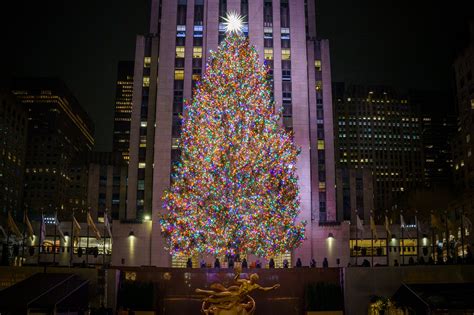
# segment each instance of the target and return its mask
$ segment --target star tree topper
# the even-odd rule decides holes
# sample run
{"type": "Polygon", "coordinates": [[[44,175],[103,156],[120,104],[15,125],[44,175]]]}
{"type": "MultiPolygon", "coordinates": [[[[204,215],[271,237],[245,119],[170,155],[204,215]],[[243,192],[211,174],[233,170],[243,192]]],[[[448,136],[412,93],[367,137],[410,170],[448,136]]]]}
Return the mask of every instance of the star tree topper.
{"type": "Polygon", "coordinates": [[[232,11],[227,13],[226,17],[223,18],[225,22],[223,23],[227,34],[233,34],[231,33],[241,34],[243,31],[244,26],[245,22],[244,21],[244,17],[234,11],[232,11]]]}

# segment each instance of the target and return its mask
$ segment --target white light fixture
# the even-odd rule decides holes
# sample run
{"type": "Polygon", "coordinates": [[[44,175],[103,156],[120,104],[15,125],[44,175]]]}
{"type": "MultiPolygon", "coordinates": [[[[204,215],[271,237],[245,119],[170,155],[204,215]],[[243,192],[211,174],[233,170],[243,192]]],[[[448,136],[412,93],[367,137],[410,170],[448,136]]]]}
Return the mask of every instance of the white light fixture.
{"type": "Polygon", "coordinates": [[[244,26],[244,17],[234,11],[232,11],[227,13],[226,17],[223,17],[224,23],[223,23],[226,33],[235,33],[239,34],[242,33],[244,26]]]}
{"type": "Polygon", "coordinates": [[[151,219],[150,215],[145,215],[144,217],[144,221],[150,221],[151,219]]]}
{"type": "Polygon", "coordinates": [[[330,239],[334,239],[334,236],[332,232],[331,231],[328,235],[329,240],[330,239]]]}

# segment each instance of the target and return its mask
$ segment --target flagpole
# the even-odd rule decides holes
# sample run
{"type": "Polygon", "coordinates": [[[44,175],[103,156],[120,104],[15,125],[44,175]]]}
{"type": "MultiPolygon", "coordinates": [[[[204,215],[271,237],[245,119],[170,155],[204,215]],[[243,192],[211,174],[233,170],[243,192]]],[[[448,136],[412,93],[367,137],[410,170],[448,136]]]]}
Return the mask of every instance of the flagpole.
{"type": "Polygon", "coordinates": [[[445,224],[446,242],[446,249],[447,261],[448,261],[450,257],[449,240],[450,236],[449,234],[448,221],[448,217],[447,210],[445,210],[445,224]]]}
{"type": "Polygon", "coordinates": [[[38,248],[38,265],[40,265],[41,249],[42,236],[43,226],[44,222],[43,217],[43,209],[41,212],[40,233],[39,232],[38,248]]]}
{"type": "Polygon", "coordinates": [[[358,214],[357,210],[355,211],[356,215],[356,240],[355,251],[354,251],[356,258],[356,266],[358,266],[358,225],[357,227],[358,214]]]}
{"type": "Polygon", "coordinates": [[[24,222],[23,235],[22,252],[22,257],[21,264],[23,267],[23,262],[25,259],[25,251],[26,233],[26,220],[25,215],[26,217],[26,212],[27,210],[25,208],[24,217],[24,222]]]}
{"type": "Polygon", "coordinates": [[[371,211],[371,215],[370,217],[371,223],[370,221],[371,229],[371,267],[375,266],[374,265],[374,230],[374,226],[371,226],[374,224],[372,224],[374,219],[373,218],[373,211],[371,211]]]}
{"type": "Polygon", "coordinates": [[[71,220],[71,227],[70,250],[69,265],[71,268],[73,264],[73,260],[74,240],[74,212],[75,212],[74,208],[73,208],[71,220]]]}
{"type": "MultiPolygon", "coordinates": [[[[89,259],[88,261],[89,253],[89,222],[87,222],[87,235],[86,252],[86,263],[87,267],[88,265],[89,259]]],[[[90,215],[90,212],[87,213],[90,215]]]]}
{"type": "Polygon", "coordinates": [[[107,212],[107,208],[105,209],[104,218],[104,227],[103,231],[104,235],[103,246],[103,265],[105,269],[106,262],[105,264],[105,259],[106,241],[106,222],[108,222],[107,212]]]}
{"type": "Polygon", "coordinates": [[[55,226],[54,230],[54,234],[53,249],[53,267],[56,263],[56,242],[57,226],[57,209],[56,211],[55,218],[55,222],[54,226],[55,226]]]}
{"type": "Polygon", "coordinates": [[[464,208],[462,208],[461,213],[461,236],[462,254],[462,262],[464,263],[465,256],[464,251],[464,232],[465,234],[464,225],[464,208]]]}
{"type": "MultiPolygon", "coordinates": [[[[405,253],[404,238],[404,230],[405,228],[401,220],[400,224],[401,234],[401,245],[402,262],[402,267],[404,264],[405,253]]],[[[403,216],[403,210],[401,210],[401,219],[403,216]]]]}
{"type": "MultiPolygon", "coordinates": [[[[385,227],[386,233],[386,248],[387,256],[386,254],[387,259],[386,257],[387,263],[387,267],[388,267],[390,262],[389,253],[389,232],[387,228],[388,227],[385,227]]],[[[389,211],[385,210],[385,216],[387,217],[388,212],[389,211]]]]}
{"type": "Polygon", "coordinates": [[[417,241],[416,239],[417,249],[417,260],[419,263],[420,258],[420,254],[419,237],[419,224],[417,216],[418,212],[416,209],[415,214],[415,219],[416,231],[416,235],[417,241]]]}

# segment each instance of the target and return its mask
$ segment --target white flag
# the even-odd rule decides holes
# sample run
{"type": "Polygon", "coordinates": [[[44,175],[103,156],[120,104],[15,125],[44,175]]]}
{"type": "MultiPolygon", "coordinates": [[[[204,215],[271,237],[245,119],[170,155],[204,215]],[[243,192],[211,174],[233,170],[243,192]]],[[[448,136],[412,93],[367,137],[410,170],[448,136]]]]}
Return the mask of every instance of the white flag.
{"type": "Polygon", "coordinates": [[[105,213],[104,224],[108,233],[109,237],[112,238],[112,235],[111,228],[107,213],[105,213]]]}
{"type": "Polygon", "coordinates": [[[467,216],[463,215],[464,227],[469,231],[471,231],[472,227],[472,223],[470,219],[467,216]]]}
{"type": "Polygon", "coordinates": [[[41,222],[40,239],[43,243],[44,242],[46,237],[46,226],[44,218],[44,215],[42,214],[41,218],[41,222]]]}
{"type": "Polygon", "coordinates": [[[362,222],[359,216],[357,215],[356,214],[357,222],[357,230],[364,232],[362,231],[364,231],[364,227],[362,222]]]}
{"type": "Polygon", "coordinates": [[[6,240],[7,238],[8,237],[6,232],[3,227],[3,226],[0,225],[0,231],[6,240]]]}
{"type": "Polygon", "coordinates": [[[57,214],[56,212],[55,220],[55,224],[58,232],[60,236],[63,240],[64,241],[65,241],[65,237],[63,232],[60,226],[60,223],[58,219],[57,218],[57,214]]]}
{"type": "Polygon", "coordinates": [[[406,228],[406,224],[404,220],[404,218],[402,214],[400,214],[400,227],[402,228],[406,228]]]}

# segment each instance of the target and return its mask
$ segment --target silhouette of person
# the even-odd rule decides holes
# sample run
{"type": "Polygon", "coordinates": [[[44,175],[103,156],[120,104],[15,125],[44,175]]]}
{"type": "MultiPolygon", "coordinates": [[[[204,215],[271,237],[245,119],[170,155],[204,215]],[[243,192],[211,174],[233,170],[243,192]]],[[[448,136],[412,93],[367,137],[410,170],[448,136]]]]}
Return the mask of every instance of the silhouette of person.
{"type": "Polygon", "coordinates": [[[218,258],[217,257],[214,263],[214,268],[220,268],[220,262],[218,258]]]}
{"type": "Polygon", "coordinates": [[[247,269],[248,268],[248,264],[246,258],[243,258],[242,263],[242,267],[243,269],[247,269]]]}
{"type": "Polygon", "coordinates": [[[301,268],[302,267],[302,263],[300,258],[297,258],[296,266],[297,268],[301,268]]]}
{"type": "Polygon", "coordinates": [[[323,261],[323,268],[328,268],[329,266],[329,264],[327,258],[325,257],[323,261]]]}
{"type": "Polygon", "coordinates": [[[186,265],[187,268],[192,268],[193,266],[192,267],[192,262],[191,258],[188,258],[186,265]]]}
{"type": "Polygon", "coordinates": [[[312,258],[310,262],[310,267],[312,268],[316,268],[316,264],[317,264],[314,258],[312,258]]]}
{"type": "Polygon", "coordinates": [[[275,268],[275,263],[273,258],[271,258],[269,262],[269,268],[275,268]]]}

